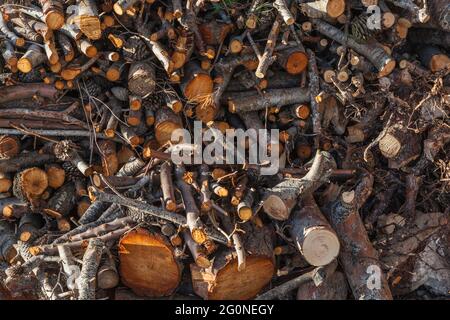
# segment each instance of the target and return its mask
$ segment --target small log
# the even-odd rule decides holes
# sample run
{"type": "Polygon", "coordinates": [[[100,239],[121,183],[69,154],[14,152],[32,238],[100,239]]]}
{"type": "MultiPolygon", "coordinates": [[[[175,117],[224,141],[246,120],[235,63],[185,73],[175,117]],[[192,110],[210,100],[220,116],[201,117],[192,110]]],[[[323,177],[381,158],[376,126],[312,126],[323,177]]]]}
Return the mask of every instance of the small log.
{"type": "Polygon", "coordinates": [[[186,217],[187,225],[191,233],[191,235],[194,241],[200,244],[204,243],[207,239],[207,237],[203,223],[200,219],[200,213],[198,208],[193,197],[192,191],[192,187],[183,180],[185,172],[184,168],[180,167],[175,168],[176,178],[176,185],[180,190],[182,195],[184,207],[186,212],[186,217]]]}
{"type": "Polygon", "coordinates": [[[67,217],[75,207],[75,186],[73,182],[69,182],[65,184],[65,185],[58,189],[50,199],[46,207],[43,211],[50,216],[58,218],[67,217]]]}
{"type": "Polygon", "coordinates": [[[291,215],[291,226],[290,233],[297,247],[307,262],[312,265],[317,266],[322,266],[331,263],[338,255],[340,246],[339,241],[335,233],[321,212],[315,201],[313,196],[309,194],[302,199],[302,209],[291,215]]]}
{"type": "Polygon", "coordinates": [[[157,297],[170,295],[178,286],[181,276],[181,272],[180,267],[174,256],[174,250],[170,244],[160,234],[152,232],[142,228],[138,228],[129,232],[120,239],[119,246],[119,257],[120,263],[119,270],[122,282],[127,286],[132,289],[134,293],[140,296],[144,296],[157,297]]]}
{"type": "Polygon", "coordinates": [[[335,161],[329,153],[324,151],[318,151],[315,157],[311,167],[307,174],[303,178],[297,179],[287,179],[278,184],[274,187],[268,190],[264,198],[264,202],[263,207],[265,212],[272,218],[278,220],[285,220],[289,218],[290,213],[297,203],[297,199],[313,192],[323,184],[327,182],[332,172],[336,167],[335,161]]]}
{"type": "Polygon", "coordinates": [[[13,185],[13,194],[19,199],[24,202],[29,202],[38,199],[44,192],[48,186],[48,178],[46,172],[36,167],[31,167],[33,168],[26,169],[16,174],[13,185]]]}
{"type": "MultiPolygon", "coordinates": [[[[162,145],[171,140],[172,133],[177,129],[181,129],[183,128],[180,116],[176,114],[170,109],[166,107],[162,107],[164,108],[160,108],[156,111],[155,118],[155,137],[159,144],[162,145]]],[[[176,142],[175,140],[171,142],[176,142]]]]}
{"type": "MultiPolygon", "coordinates": [[[[420,135],[407,128],[408,117],[403,114],[395,113],[392,124],[385,128],[385,132],[382,136],[378,143],[378,146],[383,156],[389,159],[389,167],[397,169],[403,167],[420,156],[421,147],[420,140],[420,135]]],[[[392,101],[396,101],[400,104],[402,100],[391,97],[392,101]]]]}
{"type": "Polygon", "coordinates": [[[295,19],[290,10],[285,0],[275,0],[273,4],[274,7],[276,8],[283,19],[284,23],[287,25],[292,25],[295,21],[295,19]]]}
{"type": "Polygon", "coordinates": [[[35,44],[32,44],[28,49],[24,55],[20,58],[17,64],[18,69],[22,72],[25,73],[29,73],[34,68],[43,63],[47,60],[47,58],[44,52],[41,48],[41,47],[35,44]]]}
{"type": "Polygon", "coordinates": [[[1,173],[0,171],[0,193],[5,193],[9,191],[13,184],[11,175],[7,173],[1,173]]]}
{"type": "Polygon", "coordinates": [[[60,32],[58,32],[56,37],[60,48],[61,48],[64,59],[65,62],[69,62],[73,60],[75,57],[75,51],[71,42],[69,38],[64,34],[60,32]]]}
{"type": "Polygon", "coordinates": [[[45,166],[45,170],[48,178],[48,186],[54,189],[58,189],[59,188],[64,184],[66,176],[64,169],[61,166],[57,164],[50,164],[45,166]]]}
{"type": "Polygon", "coordinates": [[[190,62],[185,65],[184,72],[185,74],[180,84],[180,87],[185,97],[190,101],[199,102],[203,100],[213,92],[213,81],[207,72],[194,62],[190,62]]]}
{"type": "Polygon", "coordinates": [[[77,0],[77,8],[76,15],[73,19],[73,21],[78,27],[81,32],[86,35],[89,39],[93,40],[97,40],[101,38],[102,30],[101,31],[100,21],[97,9],[96,2],[92,0],[77,0]]]}
{"type": "Polygon", "coordinates": [[[39,2],[42,7],[42,11],[44,15],[44,21],[47,26],[51,30],[56,30],[61,28],[64,24],[65,20],[64,13],[64,8],[62,0],[39,0],[39,2]]]}
{"type": "Polygon", "coordinates": [[[228,101],[228,108],[231,113],[242,113],[264,109],[270,107],[277,106],[279,107],[292,104],[310,102],[309,89],[305,88],[290,88],[288,89],[269,89],[262,95],[253,95],[245,97],[240,97],[236,98],[230,97],[228,101]]]}
{"type": "Polygon", "coordinates": [[[26,242],[34,240],[37,234],[39,234],[39,230],[44,226],[44,222],[42,218],[39,214],[30,212],[23,215],[20,220],[17,233],[21,241],[26,242]]]}
{"type": "Polygon", "coordinates": [[[297,47],[291,47],[276,53],[277,58],[277,62],[290,74],[295,75],[299,74],[304,71],[308,64],[308,57],[305,52],[303,48],[297,47]]]}
{"type": "Polygon", "coordinates": [[[155,90],[155,73],[154,69],[150,64],[143,62],[139,62],[131,65],[129,70],[128,77],[128,89],[134,94],[142,97],[147,95],[151,93],[155,90]]]}
{"type": "Polygon", "coordinates": [[[18,60],[13,46],[10,41],[2,41],[0,47],[2,56],[5,62],[11,67],[16,67],[17,65],[18,60]]]}
{"type": "Polygon", "coordinates": [[[14,157],[19,154],[20,150],[20,142],[17,138],[17,137],[5,135],[1,135],[3,136],[0,136],[0,159],[8,159],[14,157]]]}
{"type": "Polygon", "coordinates": [[[238,272],[238,260],[235,252],[225,251],[219,252],[212,263],[211,267],[205,269],[201,268],[194,264],[191,264],[190,268],[193,287],[196,294],[207,300],[244,300],[254,298],[270,280],[274,272],[273,251],[270,231],[265,227],[262,228],[244,225],[248,228],[243,238],[248,255],[246,259],[246,268],[238,272]]]}
{"type": "Polygon", "coordinates": [[[268,37],[264,51],[260,59],[259,58],[259,63],[257,68],[255,72],[256,77],[260,78],[264,78],[266,74],[267,70],[274,60],[273,56],[273,52],[277,42],[277,38],[280,31],[281,23],[279,16],[277,16],[268,37]]]}
{"type": "Polygon", "coordinates": [[[98,288],[103,289],[111,289],[117,287],[119,283],[120,279],[119,274],[117,270],[116,265],[114,258],[108,250],[105,250],[105,253],[103,259],[100,264],[98,269],[97,276],[97,282],[98,288]]]}
{"type": "Polygon", "coordinates": [[[95,300],[95,291],[97,284],[96,277],[102,254],[104,247],[104,242],[99,239],[89,239],[89,243],[83,257],[82,269],[81,270],[80,275],[77,280],[78,288],[78,300],[95,300]]]}
{"type": "Polygon", "coordinates": [[[375,299],[388,300],[392,300],[392,295],[385,276],[383,273],[376,249],[372,246],[358,211],[370,194],[373,180],[363,178],[362,182],[357,186],[356,191],[343,192],[339,198],[331,206],[329,221],[340,238],[341,244],[341,248],[339,259],[348,280],[355,299],[362,300],[375,299]]]}
{"type": "Polygon", "coordinates": [[[17,242],[14,231],[13,225],[8,222],[4,220],[0,220],[0,261],[5,261],[9,263],[15,257],[17,253],[13,245],[17,242]]]}
{"type": "Polygon", "coordinates": [[[207,268],[211,266],[211,263],[208,258],[204,251],[205,251],[198,243],[193,240],[189,231],[185,230],[182,231],[183,238],[197,266],[201,268],[207,268]]]}
{"type": "Polygon", "coordinates": [[[345,0],[317,0],[315,1],[303,3],[300,5],[301,9],[305,15],[311,18],[327,18],[327,16],[331,18],[337,18],[342,15],[345,11],[345,0]]]}
{"type": "Polygon", "coordinates": [[[115,175],[119,168],[119,163],[116,150],[116,145],[114,141],[108,140],[102,140],[98,142],[99,151],[101,155],[103,172],[103,175],[110,176],[115,175]]]}
{"type": "Polygon", "coordinates": [[[161,166],[160,173],[160,177],[161,187],[163,194],[163,199],[165,207],[168,211],[175,211],[177,206],[176,205],[173,182],[172,179],[172,166],[171,162],[165,161],[161,166]]]}
{"type": "Polygon", "coordinates": [[[423,65],[433,72],[436,72],[446,68],[450,68],[450,57],[438,48],[433,46],[423,46],[423,45],[418,48],[418,53],[421,61],[423,65]]]}
{"type": "Polygon", "coordinates": [[[13,32],[9,29],[3,17],[3,13],[0,16],[0,33],[2,34],[17,47],[23,47],[25,44],[25,39],[19,37],[13,32]]]}

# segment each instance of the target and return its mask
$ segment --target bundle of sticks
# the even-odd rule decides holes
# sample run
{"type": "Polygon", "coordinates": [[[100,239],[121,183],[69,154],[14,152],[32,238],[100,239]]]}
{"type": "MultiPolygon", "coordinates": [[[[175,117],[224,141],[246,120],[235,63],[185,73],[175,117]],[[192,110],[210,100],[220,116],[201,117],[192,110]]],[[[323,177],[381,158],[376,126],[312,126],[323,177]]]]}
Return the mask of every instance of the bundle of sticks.
{"type": "Polygon", "coordinates": [[[39,299],[151,299],[176,295],[206,299],[392,299],[396,297],[434,298],[449,295],[448,236],[450,160],[448,150],[450,138],[450,7],[447,0],[318,0],[314,1],[290,0],[197,0],[20,0],[0,4],[0,216],[0,297],[39,299]],[[247,132],[243,140],[221,139],[247,132]]]}

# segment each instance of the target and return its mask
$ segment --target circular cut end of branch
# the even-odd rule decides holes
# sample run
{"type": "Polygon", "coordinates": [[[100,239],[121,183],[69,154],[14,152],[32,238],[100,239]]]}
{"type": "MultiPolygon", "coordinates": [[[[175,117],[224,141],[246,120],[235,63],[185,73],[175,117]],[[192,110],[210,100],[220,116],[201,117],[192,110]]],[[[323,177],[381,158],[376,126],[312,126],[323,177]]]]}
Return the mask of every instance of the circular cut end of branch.
{"type": "Polygon", "coordinates": [[[383,16],[382,21],[384,27],[386,28],[390,28],[394,25],[395,21],[395,16],[390,12],[386,12],[382,14],[384,15],[383,16]]]}
{"type": "Polygon", "coordinates": [[[257,20],[256,16],[252,14],[246,21],[246,27],[250,29],[255,29],[256,27],[256,20],[257,20]]]}
{"type": "Polygon", "coordinates": [[[342,196],[342,201],[347,204],[351,204],[354,200],[355,196],[355,194],[354,190],[347,192],[343,192],[341,198],[342,196]]]}
{"type": "Polygon", "coordinates": [[[191,232],[192,239],[197,243],[199,244],[203,244],[207,239],[206,233],[201,229],[193,229],[191,232]]]}
{"type": "Polygon", "coordinates": [[[195,101],[200,101],[205,97],[209,96],[213,91],[213,81],[210,76],[206,74],[201,73],[195,75],[192,80],[188,83],[184,91],[184,94],[188,100],[195,101]]]}
{"type": "Polygon", "coordinates": [[[168,200],[166,204],[166,210],[173,212],[175,211],[177,207],[175,202],[171,200],[168,200]]]}
{"type": "Polygon", "coordinates": [[[48,13],[47,13],[45,17],[45,23],[49,29],[53,30],[57,30],[61,28],[64,24],[65,21],[64,16],[61,12],[56,11],[52,11],[48,13]]]}
{"type": "Polygon", "coordinates": [[[29,231],[25,231],[20,234],[19,239],[24,242],[25,242],[29,241],[32,235],[33,234],[29,231]]]}
{"type": "Polygon", "coordinates": [[[328,15],[333,18],[336,18],[343,14],[345,10],[345,0],[329,0],[327,4],[326,10],[328,15]]]}
{"type": "Polygon", "coordinates": [[[394,136],[388,133],[379,141],[379,148],[384,157],[388,158],[389,159],[395,158],[398,154],[402,146],[401,142],[394,136]]]}
{"type": "Polygon", "coordinates": [[[30,198],[36,197],[41,195],[45,191],[48,186],[48,178],[46,173],[42,170],[38,168],[31,168],[27,169],[21,173],[20,184],[21,182],[21,188],[26,195],[30,198]]]}
{"type": "Polygon", "coordinates": [[[251,208],[249,207],[243,207],[238,210],[238,215],[241,220],[246,221],[250,219],[252,217],[253,213],[251,208]]]}
{"type": "Polygon", "coordinates": [[[279,197],[275,195],[270,195],[264,202],[263,206],[264,210],[270,217],[274,219],[284,221],[282,220],[287,220],[289,217],[289,213],[290,213],[283,200],[279,197]]]}
{"type": "Polygon", "coordinates": [[[120,272],[121,280],[124,284],[132,289],[136,294],[154,297],[169,295],[175,290],[180,281],[181,273],[178,264],[175,259],[172,246],[164,241],[160,235],[151,233],[145,229],[139,228],[129,232],[120,240],[119,245],[120,272]]]}
{"type": "Polygon", "coordinates": [[[117,274],[114,270],[110,269],[106,269],[104,270],[100,270],[97,277],[97,281],[98,287],[105,290],[115,288],[119,283],[119,278],[117,274]]]}
{"type": "Polygon", "coordinates": [[[434,55],[431,59],[430,63],[429,64],[430,69],[432,72],[436,72],[442,70],[447,67],[450,67],[450,58],[445,54],[437,54],[439,55],[434,55]]]}
{"type": "Polygon", "coordinates": [[[25,44],[25,39],[23,38],[17,38],[15,42],[16,47],[23,47],[25,44]]]}
{"type": "Polygon", "coordinates": [[[64,184],[65,180],[65,172],[62,168],[54,166],[49,167],[46,171],[48,178],[48,183],[51,188],[56,189],[60,187],[64,184]]]}
{"type": "Polygon", "coordinates": [[[378,75],[379,78],[389,75],[394,69],[396,65],[396,61],[393,59],[389,59],[384,66],[380,71],[378,75]]]}
{"type": "MultiPolygon", "coordinates": [[[[244,270],[238,271],[238,263],[237,258],[234,259],[223,268],[218,271],[214,281],[215,285],[208,291],[206,299],[211,300],[246,300],[255,297],[261,290],[269,282],[273,275],[274,271],[274,267],[271,258],[263,256],[250,256],[246,258],[246,266],[244,270]]],[[[202,279],[197,279],[196,274],[192,273],[193,282],[202,281],[202,279]]]]}
{"type": "Polygon", "coordinates": [[[292,54],[291,54],[288,59],[286,65],[286,69],[289,74],[295,75],[299,74],[304,71],[308,63],[308,59],[307,55],[303,52],[296,52],[292,54]]]}
{"type": "Polygon", "coordinates": [[[32,69],[32,65],[30,61],[26,58],[22,58],[18,60],[17,67],[21,72],[25,73],[29,73],[32,69]]]}
{"type": "Polygon", "coordinates": [[[87,57],[92,58],[96,56],[98,51],[96,47],[92,45],[93,46],[89,46],[86,48],[86,52],[85,52],[87,57]]]}
{"type": "MultiPolygon", "coordinates": [[[[182,128],[179,123],[177,123],[170,121],[165,121],[163,122],[158,124],[155,129],[155,137],[159,144],[162,145],[171,140],[171,136],[173,131],[177,129],[181,129],[182,128]]],[[[171,141],[174,142],[176,141],[171,141]]]]}
{"type": "Polygon", "coordinates": [[[307,233],[303,242],[302,251],[303,255],[308,262],[309,263],[314,266],[320,266],[327,265],[336,258],[339,253],[340,246],[339,241],[335,233],[331,231],[324,227],[319,227],[317,228],[311,228],[305,232],[307,233]]]}
{"type": "Polygon", "coordinates": [[[243,47],[242,43],[241,41],[237,39],[233,39],[230,43],[229,48],[232,54],[233,53],[238,53],[242,51],[243,47]]]}

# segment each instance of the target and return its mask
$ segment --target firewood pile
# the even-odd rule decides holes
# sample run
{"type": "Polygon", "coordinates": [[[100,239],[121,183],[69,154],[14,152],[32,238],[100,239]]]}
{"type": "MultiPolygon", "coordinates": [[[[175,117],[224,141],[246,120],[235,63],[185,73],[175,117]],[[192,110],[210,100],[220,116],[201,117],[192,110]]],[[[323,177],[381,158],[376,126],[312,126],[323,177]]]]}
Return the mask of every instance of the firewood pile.
{"type": "Polygon", "coordinates": [[[0,98],[0,299],[148,299],[178,297],[193,299],[448,299],[450,288],[449,216],[450,210],[450,6],[448,0],[207,0],[10,0],[0,4],[1,87],[0,98]],[[258,129],[268,135],[221,142],[226,152],[241,147],[247,153],[240,163],[215,152],[213,161],[174,161],[176,152],[189,160],[221,141],[218,137],[195,142],[197,131],[226,134],[258,129]],[[264,173],[271,163],[251,160],[249,153],[257,149],[277,160],[276,172],[264,173]],[[181,128],[188,136],[173,138],[181,128]]]}

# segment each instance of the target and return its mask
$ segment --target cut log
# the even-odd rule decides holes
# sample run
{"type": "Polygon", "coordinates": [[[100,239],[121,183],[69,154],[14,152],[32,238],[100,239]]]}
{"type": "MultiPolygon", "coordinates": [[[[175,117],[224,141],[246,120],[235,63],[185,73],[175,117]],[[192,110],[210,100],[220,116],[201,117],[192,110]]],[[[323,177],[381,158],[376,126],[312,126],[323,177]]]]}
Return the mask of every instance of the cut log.
{"type": "Polygon", "coordinates": [[[323,151],[318,151],[315,157],[310,170],[308,172],[302,179],[287,179],[278,184],[274,187],[268,190],[264,199],[263,207],[265,212],[272,218],[278,220],[284,220],[288,219],[292,210],[297,204],[298,198],[313,192],[317,189],[324,183],[326,183],[331,175],[332,170],[336,168],[336,164],[330,153],[323,151]]]}
{"type": "Polygon", "coordinates": [[[96,2],[92,0],[77,0],[77,10],[73,18],[73,22],[76,24],[83,34],[85,34],[89,39],[93,40],[97,40],[101,38],[102,30],[101,31],[100,21],[97,9],[96,2]]]}
{"type": "Polygon", "coordinates": [[[433,46],[423,46],[423,45],[418,48],[419,55],[421,63],[433,72],[437,72],[445,68],[450,68],[450,57],[438,48],[433,46]]]}
{"type": "Polygon", "coordinates": [[[44,21],[47,26],[50,30],[55,30],[59,29],[63,26],[65,22],[63,2],[60,0],[38,0],[42,7],[42,11],[44,15],[44,21]]]}
{"type": "Polygon", "coordinates": [[[290,232],[295,244],[307,262],[315,266],[320,266],[327,265],[338,256],[340,245],[336,234],[320,211],[312,195],[310,194],[302,198],[302,208],[291,216],[292,226],[290,232]]]}
{"type": "Polygon", "coordinates": [[[58,189],[59,188],[64,184],[65,180],[65,171],[60,165],[56,164],[45,165],[45,169],[48,179],[48,186],[54,189],[58,189]]]}
{"type": "Polygon", "coordinates": [[[339,259],[346,275],[355,299],[362,300],[380,299],[383,300],[392,300],[392,295],[385,276],[382,271],[377,252],[370,241],[358,211],[359,207],[364,203],[368,195],[361,194],[366,191],[367,187],[361,182],[356,189],[356,191],[343,192],[339,198],[332,205],[329,218],[331,224],[340,238],[341,244],[341,248],[339,259]],[[363,190],[358,193],[358,189],[363,190]]]}
{"type": "Polygon", "coordinates": [[[28,49],[24,55],[20,58],[17,64],[18,69],[22,72],[24,73],[28,73],[32,71],[32,69],[43,63],[47,60],[47,58],[44,52],[41,48],[41,47],[35,44],[32,44],[28,49]]]}
{"type": "Polygon", "coordinates": [[[94,238],[89,240],[89,243],[85,252],[83,256],[83,260],[82,267],[80,274],[76,281],[78,285],[78,300],[95,300],[95,290],[97,285],[96,278],[97,272],[104,247],[104,243],[100,239],[94,238]]]}
{"type": "Polygon", "coordinates": [[[377,68],[379,72],[378,76],[383,77],[390,74],[396,65],[396,61],[387,54],[383,48],[378,45],[374,44],[361,44],[355,41],[354,39],[346,37],[344,33],[331,25],[327,23],[317,19],[313,19],[313,24],[316,30],[328,37],[342,44],[344,44],[359,53],[365,57],[377,68]]]}
{"type": "Polygon", "coordinates": [[[38,233],[40,228],[44,227],[44,222],[40,214],[34,213],[26,213],[21,217],[17,233],[21,241],[26,242],[34,240],[34,239],[38,233]]]}
{"type": "Polygon", "coordinates": [[[302,48],[297,47],[293,47],[276,53],[277,58],[277,62],[290,74],[295,75],[299,74],[304,71],[308,64],[308,57],[302,48]]]}
{"type": "Polygon", "coordinates": [[[273,251],[270,231],[266,227],[260,228],[255,226],[249,227],[249,229],[243,237],[248,256],[246,258],[246,266],[244,270],[238,272],[238,260],[235,252],[226,251],[220,252],[216,255],[211,267],[203,269],[194,264],[190,266],[193,287],[196,294],[207,300],[244,300],[254,298],[263,287],[268,284],[274,273],[273,251]]]}
{"type": "Polygon", "coordinates": [[[287,89],[272,89],[268,90],[262,95],[255,94],[250,96],[233,98],[231,96],[228,102],[228,108],[231,113],[243,113],[253,111],[261,110],[266,108],[275,106],[280,107],[287,105],[299,103],[305,103],[310,101],[309,89],[305,88],[291,88],[287,89]]]}
{"type": "Polygon", "coordinates": [[[118,285],[120,280],[116,265],[114,258],[108,250],[105,250],[104,257],[99,266],[97,274],[97,284],[100,289],[110,289],[114,288],[118,285]]]}
{"type": "Polygon", "coordinates": [[[1,136],[0,137],[0,159],[8,159],[17,155],[20,151],[20,142],[16,137],[12,136],[3,135],[1,136]]]}
{"type": "Polygon", "coordinates": [[[73,182],[68,182],[63,186],[56,191],[54,195],[50,199],[46,207],[43,211],[50,216],[58,218],[63,217],[67,217],[71,212],[75,206],[75,186],[73,182]]]}
{"type": "Polygon", "coordinates": [[[16,175],[14,179],[13,190],[14,195],[19,199],[25,202],[29,202],[38,199],[44,192],[48,186],[48,178],[46,172],[36,167],[33,167],[20,172],[16,175]]]}
{"type": "Polygon", "coordinates": [[[134,94],[143,97],[154,92],[155,88],[155,73],[154,69],[150,64],[143,62],[139,62],[131,65],[128,75],[128,89],[134,94]]]}
{"type": "Polygon", "coordinates": [[[160,235],[146,230],[141,227],[131,231],[122,237],[119,243],[119,249],[120,271],[121,281],[127,286],[132,289],[135,294],[142,296],[158,297],[170,295],[177,287],[180,281],[181,273],[180,267],[175,258],[172,246],[160,235]]]}
{"type": "Polygon", "coordinates": [[[5,261],[9,263],[16,255],[17,253],[13,246],[17,240],[15,236],[14,229],[13,225],[8,222],[4,220],[0,220],[0,261],[5,261]]]}
{"type": "MultiPolygon", "coordinates": [[[[156,139],[160,145],[162,145],[171,140],[172,133],[177,129],[181,129],[183,128],[180,116],[176,114],[170,109],[166,107],[162,107],[156,111],[155,120],[155,135],[156,139]]],[[[176,140],[171,142],[177,142],[176,140]]]]}
{"type": "Polygon", "coordinates": [[[312,2],[308,2],[301,4],[301,8],[305,15],[311,18],[326,18],[327,16],[331,18],[337,18],[343,14],[345,10],[345,0],[317,0],[312,2]]]}
{"type": "Polygon", "coordinates": [[[190,62],[186,64],[184,70],[185,74],[180,84],[181,89],[184,95],[187,99],[191,101],[198,102],[203,101],[207,97],[213,92],[213,81],[207,72],[194,62],[190,62]]]}

